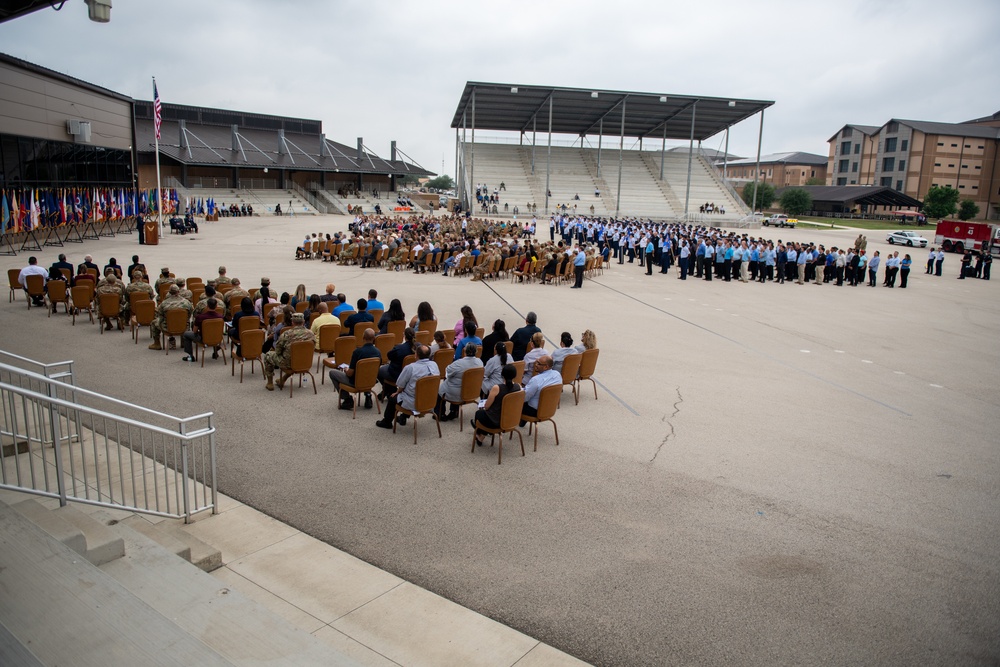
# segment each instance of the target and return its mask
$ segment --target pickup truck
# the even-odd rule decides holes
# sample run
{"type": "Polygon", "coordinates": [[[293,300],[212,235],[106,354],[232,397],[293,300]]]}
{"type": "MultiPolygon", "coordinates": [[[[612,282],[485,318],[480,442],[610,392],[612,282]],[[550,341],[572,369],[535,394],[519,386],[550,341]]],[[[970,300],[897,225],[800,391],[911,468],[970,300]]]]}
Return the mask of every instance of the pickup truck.
{"type": "Polygon", "coordinates": [[[762,221],[762,226],[788,227],[792,228],[796,227],[797,219],[789,219],[785,214],[774,214],[762,221]]]}

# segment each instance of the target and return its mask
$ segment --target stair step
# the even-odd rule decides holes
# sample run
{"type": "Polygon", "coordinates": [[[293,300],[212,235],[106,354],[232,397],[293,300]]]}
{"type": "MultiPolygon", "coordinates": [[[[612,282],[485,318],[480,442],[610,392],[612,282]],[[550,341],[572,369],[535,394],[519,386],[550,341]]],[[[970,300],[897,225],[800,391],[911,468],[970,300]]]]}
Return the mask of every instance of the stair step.
{"type": "Polygon", "coordinates": [[[50,510],[35,500],[29,499],[12,505],[13,509],[31,521],[47,534],[79,554],[85,556],[87,545],[85,536],[81,530],[61,516],[50,510]]]}
{"type": "Polygon", "coordinates": [[[198,571],[189,564],[177,558],[153,540],[122,522],[109,528],[124,539],[127,553],[124,558],[105,564],[100,568],[141,600],[201,640],[235,665],[291,664],[298,665],[352,665],[356,663],[310,634],[296,627],[208,574],[198,571]]]}
{"type": "Polygon", "coordinates": [[[109,530],[107,526],[96,517],[87,515],[71,506],[57,508],[52,511],[82,532],[86,542],[86,549],[83,555],[94,565],[101,565],[110,561],[124,556],[124,544],[122,539],[109,530]]]}
{"type": "Polygon", "coordinates": [[[200,665],[224,667],[232,664],[216,652],[139,599],[113,578],[75,553],[14,507],[0,504],[0,590],[0,624],[5,628],[0,634],[0,656],[17,656],[27,651],[37,660],[25,662],[4,660],[3,664],[73,665],[77,667],[108,667],[141,665],[200,665]]]}
{"type": "Polygon", "coordinates": [[[183,523],[176,523],[172,520],[166,520],[154,525],[139,517],[125,520],[128,525],[133,526],[140,522],[146,524],[139,529],[145,535],[158,542],[162,537],[164,545],[172,552],[181,555],[176,549],[176,543],[180,543],[186,546],[188,550],[187,556],[181,556],[205,572],[210,572],[223,566],[221,551],[215,548],[187,532],[183,528],[183,523]]]}
{"type": "Polygon", "coordinates": [[[137,516],[133,516],[122,520],[122,523],[160,544],[163,548],[186,561],[191,562],[191,547],[186,543],[168,533],[158,530],[157,526],[148,522],[144,518],[137,516]]]}

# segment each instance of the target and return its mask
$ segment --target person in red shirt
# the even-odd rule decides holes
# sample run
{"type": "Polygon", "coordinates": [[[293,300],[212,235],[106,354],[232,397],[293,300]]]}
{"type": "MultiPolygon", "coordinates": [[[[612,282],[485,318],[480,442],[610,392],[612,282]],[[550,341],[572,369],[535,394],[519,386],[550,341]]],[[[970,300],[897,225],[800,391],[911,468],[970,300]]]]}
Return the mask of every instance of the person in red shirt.
{"type": "MultiPolygon", "coordinates": [[[[224,317],[215,310],[218,304],[216,299],[213,297],[207,300],[207,309],[195,317],[192,331],[185,332],[183,335],[182,345],[187,356],[183,357],[182,361],[195,362],[196,360],[193,354],[193,344],[196,342],[201,342],[201,327],[204,320],[217,319],[224,317]]],[[[213,349],[213,358],[217,358],[218,351],[213,349]]]]}

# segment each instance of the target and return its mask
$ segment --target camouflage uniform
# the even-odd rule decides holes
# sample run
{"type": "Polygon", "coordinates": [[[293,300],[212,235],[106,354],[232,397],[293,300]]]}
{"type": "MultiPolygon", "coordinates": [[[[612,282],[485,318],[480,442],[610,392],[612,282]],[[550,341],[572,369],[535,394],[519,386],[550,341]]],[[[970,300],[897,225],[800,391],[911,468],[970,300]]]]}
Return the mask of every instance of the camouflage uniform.
{"type": "Polygon", "coordinates": [[[126,304],[132,293],[139,292],[145,293],[149,295],[151,300],[155,300],[156,296],[154,288],[146,282],[139,280],[134,280],[125,287],[126,300],[126,304]]]}
{"type": "Polygon", "coordinates": [[[388,261],[389,266],[386,270],[392,271],[407,261],[409,256],[409,249],[404,247],[399,247],[394,256],[390,257],[388,261]]]}
{"type": "Polygon", "coordinates": [[[232,284],[232,279],[225,275],[221,274],[215,279],[216,287],[223,284],[232,284]]]}
{"type": "Polygon", "coordinates": [[[153,285],[155,295],[159,295],[160,286],[163,284],[174,284],[174,279],[162,273],[159,278],[157,278],[153,285]]]}
{"type": "MultiPolygon", "coordinates": [[[[120,297],[118,319],[118,325],[119,329],[123,329],[123,317],[127,317],[127,311],[128,303],[126,299],[124,286],[117,279],[113,282],[103,278],[95,290],[95,300],[100,301],[99,297],[103,294],[116,294],[120,297]]],[[[110,318],[101,318],[109,330],[111,326],[110,318]]]]}
{"type": "Polygon", "coordinates": [[[189,322],[193,307],[189,300],[183,298],[176,294],[168,294],[158,307],[156,316],[150,327],[152,337],[155,341],[150,345],[150,349],[162,349],[160,345],[160,336],[166,325],[166,311],[171,309],[180,308],[187,311],[189,322]]]}
{"type": "Polygon", "coordinates": [[[226,320],[231,319],[234,313],[240,310],[242,299],[250,297],[249,293],[240,286],[237,286],[226,292],[223,297],[226,307],[226,320]]]}
{"type": "Polygon", "coordinates": [[[481,263],[473,268],[473,276],[472,281],[482,280],[490,269],[493,261],[496,257],[495,252],[489,252],[481,263]]]}
{"type": "Polygon", "coordinates": [[[338,257],[340,264],[345,264],[351,259],[356,248],[358,244],[351,242],[345,245],[343,250],[339,253],[338,257]]]}
{"type": "MultiPolygon", "coordinates": [[[[283,370],[290,368],[291,350],[292,343],[300,341],[308,341],[315,346],[315,337],[311,331],[303,326],[303,321],[301,317],[293,318],[294,326],[283,328],[272,350],[266,353],[263,357],[264,374],[267,381],[267,389],[273,389],[273,379],[275,369],[283,370]]],[[[283,384],[284,377],[278,381],[279,387],[283,384]]]]}

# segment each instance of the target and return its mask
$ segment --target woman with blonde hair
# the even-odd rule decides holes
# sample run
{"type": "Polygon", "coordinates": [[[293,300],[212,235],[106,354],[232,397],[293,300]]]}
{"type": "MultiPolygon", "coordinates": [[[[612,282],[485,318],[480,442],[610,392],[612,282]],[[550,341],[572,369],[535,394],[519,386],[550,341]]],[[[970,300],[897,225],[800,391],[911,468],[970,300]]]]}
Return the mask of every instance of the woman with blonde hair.
{"type": "Polygon", "coordinates": [[[596,336],[592,330],[588,329],[581,334],[581,343],[574,348],[581,353],[588,350],[597,348],[596,336]]]}
{"type": "Polygon", "coordinates": [[[294,309],[298,303],[308,300],[308,296],[306,292],[306,288],[304,284],[299,284],[294,293],[291,300],[291,305],[294,309]]]}
{"type": "Polygon", "coordinates": [[[523,381],[526,386],[532,375],[534,363],[540,358],[549,354],[544,348],[545,342],[544,335],[540,332],[535,332],[532,336],[529,346],[529,350],[524,357],[524,368],[523,381]]]}

